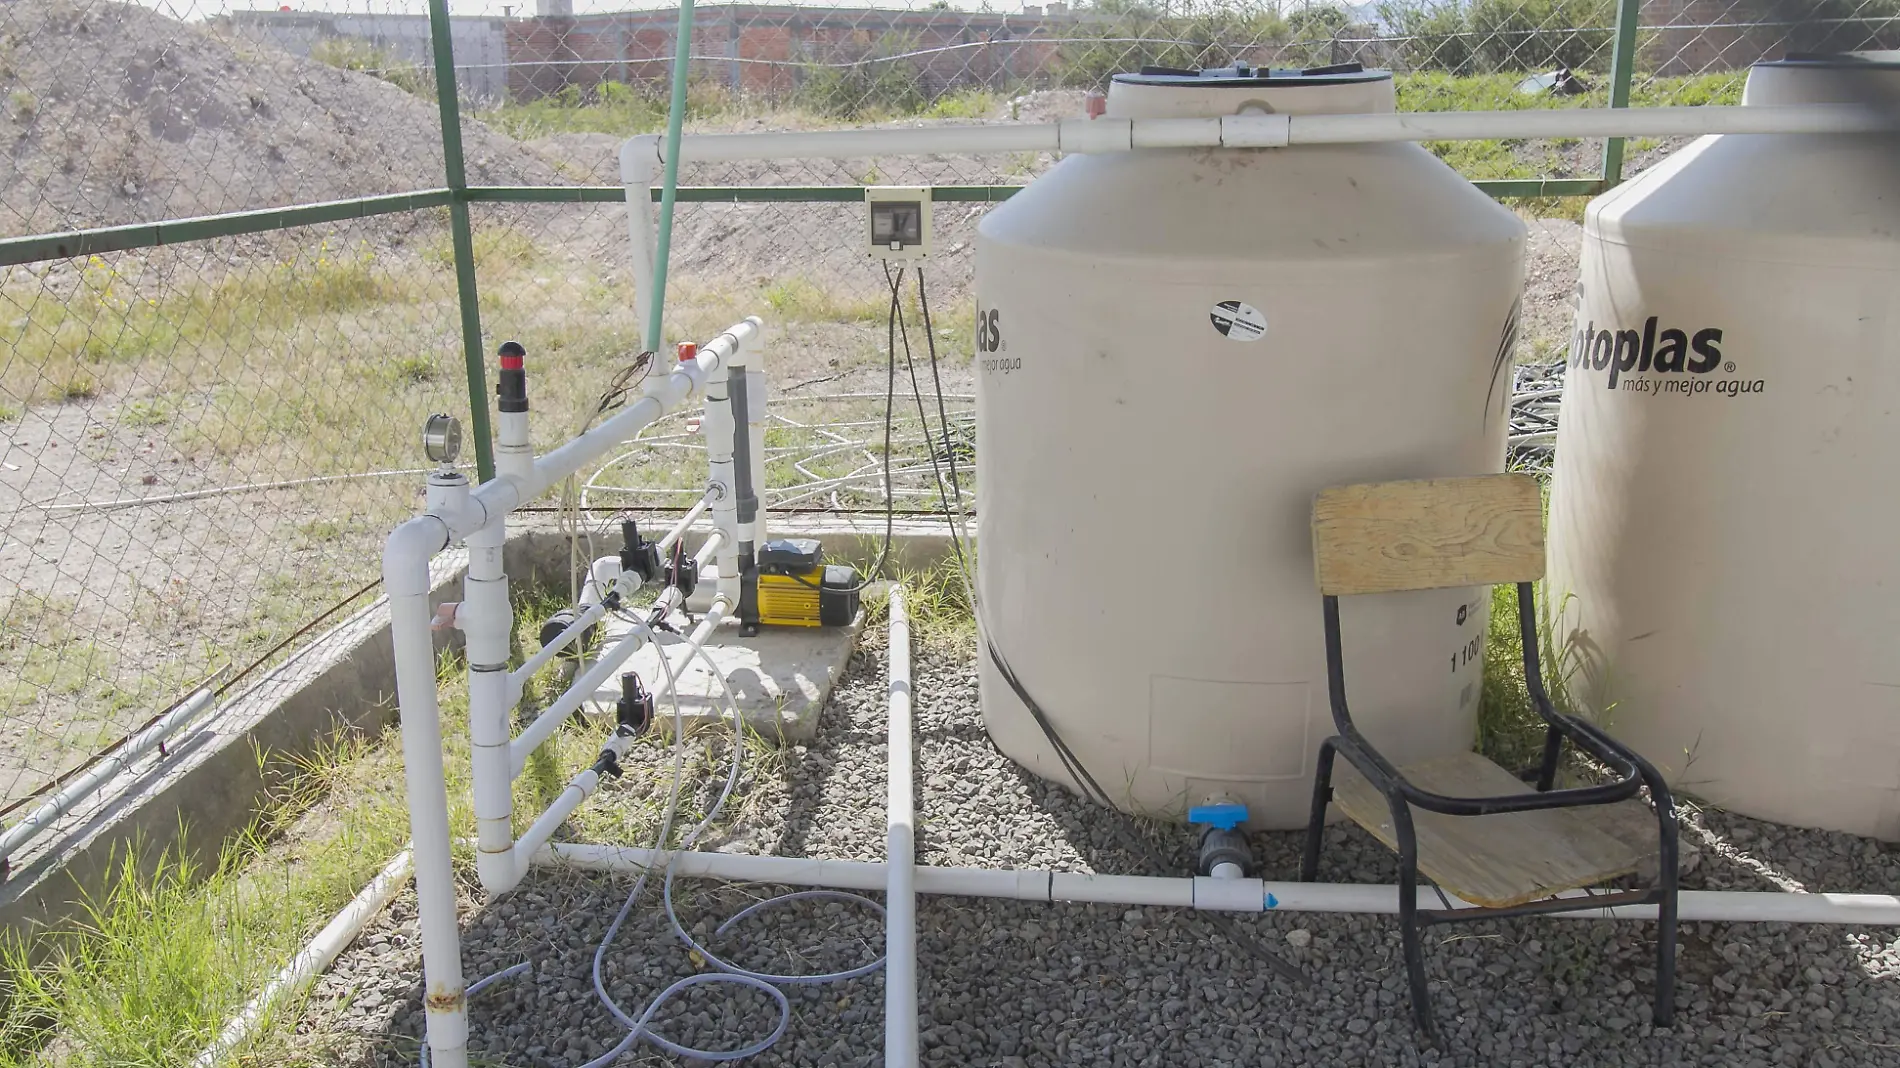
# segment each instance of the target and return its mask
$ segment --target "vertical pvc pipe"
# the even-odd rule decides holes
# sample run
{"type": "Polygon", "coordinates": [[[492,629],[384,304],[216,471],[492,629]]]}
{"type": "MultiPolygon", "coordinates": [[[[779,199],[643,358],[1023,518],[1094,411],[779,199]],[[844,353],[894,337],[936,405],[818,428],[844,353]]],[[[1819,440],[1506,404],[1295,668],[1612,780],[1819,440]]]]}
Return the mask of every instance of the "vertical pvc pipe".
{"type": "Polygon", "coordinates": [[[469,562],[464,584],[464,600],[457,619],[466,636],[473,799],[477,826],[477,874],[485,890],[494,895],[513,888],[523,874],[513,862],[511,734],[509,713],[514,691],[508,669],[513,621],[508,580],[503,569],[503,548],[506,538],[505,516],[467,538],[469,562]]]}
{"type": "Polygon", "coordinates": [[[470,415],[469,426],[475,449],[478,480],[485,482],[495,477],[476,276],[466,192],[467,183],[459,121],[459,104],[447,0],[429,0],[428,6],[435,79],[445,166],[445,184],[451,192],[450,215],[453,260],[455,267],[470,415]]]}
{"type": "MultiPolygon", "coordinates": [[[[668,123],[663,161],[662,193],[655,254],[652,293],[648,307],[646,348],[657,353],[662,339],[661,331],[680,152],[681,131],[686,103],[694,6],[692,0],[680,0],[668,123]]],[[[432,4],[446,1],[432,0],[432,4]]]]}
{"type": "MultiPolygon", "coordinates": [[[[659,136],[644,135],[624,141],[620,155],[622,180],[625,193],[632,258],[632,273],[635,311],[643,325],[643,336],[653,336],[653,331],[647,327],[654,291],[653,279],[656,236],[653,211],[653,187],[659,162],[659,136]]],[[[657,352],[657,341],[647,347],[657,352]]]]}
{"type": "Polygon", "coordinates": [[[893,583],[889,596],[887,813],[886,901],[885,1068],[915,1068],[918,1058],[918,1025],[916,955],[916,908],[909,629],[902,587],[893,583]]]}
{"type": "MultiPolygon", "coordinates": [[[[1611,80],[1608,104],[1609,108],[1628,108],[1641,12],[1641,0],[1619,0],[1612,60],[1611,80]]],[[[1622,178],[1625,143],[1621,136],[1606,139],[1603,158],[1603,185],[1606,190],[1619,184],[1622,178]]]]}
{"type": "MultiPolygon", "coordinates": [[[[746,415],[750,430],[751,452],[751,481],[757,500],[753,531],[756,542],[761,546],[770,540],[765,502],[767,405],[769,397],[769,385],[765,371],[763,346],[760,340],[756,339],[745,347],[742,361],[747,377],[748,409],[746,415]]],[[[758,337],[762,339],[764,332],[761,328],[758,337]]]]}
{"type": "MultiPolygon", "coordinates": [[[[409,541],[423,542],[431,517],[402,526],[391,538],[384,569],[389,598],[404,761],[424,965],[427,1038],[435,1068],[468,1068],[465,988],[461,965],[433,641],[431,635],[427,555],[410,550],[409,541]]],[[[442,524],[442,537],[437,546],[446,540],[446,524],[442,524]]]]}
{"type": "Polygon", "coordinates": [[[752,477],[752,456],[755,446],[751,438],[749,419],[745,417],[750,410],[745,352],[742,348],[735,355],[728,385],[733,413],[733,467],[735,484],[738,542],[737,568],[741,584],[738,605],[741,637],[757,635],[760,625],[757,590],[756,529],[758,499],[752,477]]]}
{"type": "Polygon", "coordinates": [[[713,496],[712,507],[714,528],[725,535],[717,557],[718,578],[716,591],[734,603],[739,602],[737,490],[734,465],[735,420],[740,417],[731,402],[728,364],[724,360],[710,374],[705,386],[706,408],[701,430],[705,438],[713,496]]]}

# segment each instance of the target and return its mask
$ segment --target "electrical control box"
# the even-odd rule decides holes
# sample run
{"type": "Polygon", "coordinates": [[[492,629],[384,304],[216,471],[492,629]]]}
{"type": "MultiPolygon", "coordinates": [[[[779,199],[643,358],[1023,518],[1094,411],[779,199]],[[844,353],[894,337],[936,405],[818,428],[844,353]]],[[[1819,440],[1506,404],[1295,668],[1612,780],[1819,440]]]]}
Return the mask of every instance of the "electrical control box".
{"type": "Polygon", "coordinates": [[[923,260],[933,251],[931,190],[926,187],[867,187],[865,191],[867,211],[867,249],[870,257],[887,260],[923,260]]]}

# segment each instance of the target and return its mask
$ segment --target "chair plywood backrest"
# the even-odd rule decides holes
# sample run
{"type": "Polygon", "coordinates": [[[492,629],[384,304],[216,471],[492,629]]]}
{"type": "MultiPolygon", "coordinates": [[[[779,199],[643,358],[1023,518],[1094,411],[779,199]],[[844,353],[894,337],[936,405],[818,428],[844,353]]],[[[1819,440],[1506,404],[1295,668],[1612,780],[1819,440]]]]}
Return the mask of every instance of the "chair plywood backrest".
{"type": "Polygon", "coordinates": [[[1327,488],[1316,497],[1312,516],[1317,580],[1323,594],[1337,596],[1533,581],[1544,575],[1545,547],[1540,487],[1534,478],[1519,473],[1351,485],[1327,488]]]}

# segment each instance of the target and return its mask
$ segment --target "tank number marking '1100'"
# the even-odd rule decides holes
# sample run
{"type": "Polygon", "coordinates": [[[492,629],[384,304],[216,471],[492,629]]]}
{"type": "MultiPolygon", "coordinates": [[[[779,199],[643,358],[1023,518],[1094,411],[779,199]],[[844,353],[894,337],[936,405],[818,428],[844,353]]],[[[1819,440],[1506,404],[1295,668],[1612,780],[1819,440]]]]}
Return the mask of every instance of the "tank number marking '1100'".
{"type": "Polygon", "coordinates": [[[1650,395],[1676,394],[1687,396],[1712,393],[1729,396],[1764,392],[1765,380],[1730,377],[1738,370],[1734,360],[1724,360],[1720,347],[1725,331],[1716,327],[1700,328],[1693,333],[1674,327],[1660,329],[1658,316],[1649,316],[1640,330],[1609,325],[1600,330],[1593,320],[1576,330],[1569,355],[1569,367],[1581,372],[1604,371],[1606,389],[1650,395]],[[1719,369],[1725,377],[1709,377],[1719,369]]]}

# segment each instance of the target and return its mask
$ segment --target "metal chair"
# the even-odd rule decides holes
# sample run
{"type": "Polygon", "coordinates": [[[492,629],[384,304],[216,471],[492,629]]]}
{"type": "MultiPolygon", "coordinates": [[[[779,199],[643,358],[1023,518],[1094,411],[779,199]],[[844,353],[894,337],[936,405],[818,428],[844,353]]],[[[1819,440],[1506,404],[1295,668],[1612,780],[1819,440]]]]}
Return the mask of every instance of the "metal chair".
{"type": "Polygon", "coordinates": [[[1328,488],[1315,501],[1313,520],[1316,568],[1323,600],[1330,701],[1337,732],[1320,750],[1300,879],[1315,880],[1328,804],[1334,804],[1398,854],[1400,926],[1414,1018],[1427,1038],[1435,1035],[1422,955],[1421,928],[1430,924],[1653,903],[1658,911],[1654,1020],[1663,1027],[1672,1020],[1677,916],[1677,829],[1668,788],[1654,766],[1589,722],[1556,711],[1541,679],[1533,583],[1544,574],[1544,538],[1540,488],[1528,475],[1496,475],[1328,488]],[[1526,680],[1533,704],[1548,728],[1534,793],[1509,772],[1474,752],[1396,768],[1355,727],[1348,707],[1341,644],[1339,597],[1514,582],[1526,680]],[[1593,785],[1553,789],[1565,741],[1607,767],[1611,780],[1593,785]],[[1658,859],[1657,883],[1648,889],[1573,893],[1634,872],[1650,854],[1658,859]],[[1443,908],[1420,908],[1419,875],[1436,885],[1443,908]],[[1455,907],[1443,892],[1453,893],[1475,907],[1455,907]],[[1335,755],[1347,758],[1335,783],[1335,755]],[[1637,795],[1646,785],[1651,806],[1637,795]]]}

